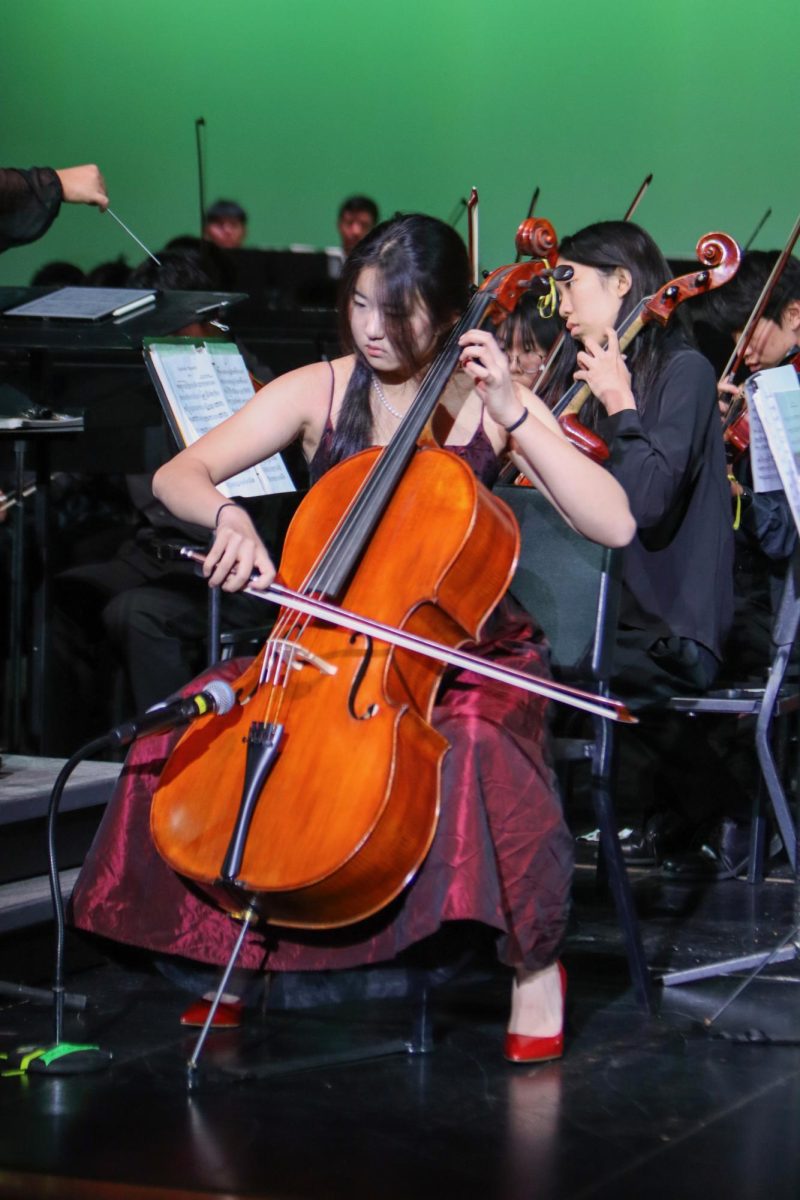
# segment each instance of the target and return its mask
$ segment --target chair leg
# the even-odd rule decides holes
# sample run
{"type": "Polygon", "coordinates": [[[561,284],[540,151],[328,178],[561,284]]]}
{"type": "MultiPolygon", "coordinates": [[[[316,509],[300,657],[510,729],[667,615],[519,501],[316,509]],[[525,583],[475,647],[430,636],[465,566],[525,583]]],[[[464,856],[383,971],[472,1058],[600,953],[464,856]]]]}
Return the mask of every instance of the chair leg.
{"type": "Polygon", "coordinates": [[[747,883],[754,884],[762,882],[764,877],[766,832],[766,820],[763,801],[764,793],[764,786],[763,779],[759,778],[753,805],[748,860],[747,883]]]}
{"type": "Polygon", "coordinates": [[[655,1011],[652,983],[642,944],[638,920],[626,868],[619,841],[616,819],[611,794],[611,773],[613,754],[613,738],[610,722],[595,717],[595,752],[593,760],[592,799],[600,835],[600,843],[608,879],[621,927],[633,986],[638,1004],[648,1012],[655,1011]]]}
{"type": "Polygon", "coordinates": [[[771,734],[772,718],[788,662],[789,650],[787,646],[777,654],[765,691],[756,726],[756,750],[762,774],[775,816],[779,832],[792,868],[796,872],[798,860],[796,831],[771,745],[771,734]]]}

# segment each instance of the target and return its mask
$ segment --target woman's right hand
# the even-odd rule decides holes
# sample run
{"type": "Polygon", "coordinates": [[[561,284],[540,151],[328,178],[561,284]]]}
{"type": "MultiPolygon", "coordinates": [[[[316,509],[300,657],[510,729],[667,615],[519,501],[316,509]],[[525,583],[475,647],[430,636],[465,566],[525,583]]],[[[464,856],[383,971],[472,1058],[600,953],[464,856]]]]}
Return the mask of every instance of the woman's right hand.
{"type": "Polygon", "coordinates": [[[219,509],[214,541],[206,556],[202,571],[210,586],[218,586],[226,592],[235,592],[249,586],[257,590],[265,590],[272,582],[276,573],[275,567],[249,516],[243,507],[231,502],[227,502],[219,509]]]}

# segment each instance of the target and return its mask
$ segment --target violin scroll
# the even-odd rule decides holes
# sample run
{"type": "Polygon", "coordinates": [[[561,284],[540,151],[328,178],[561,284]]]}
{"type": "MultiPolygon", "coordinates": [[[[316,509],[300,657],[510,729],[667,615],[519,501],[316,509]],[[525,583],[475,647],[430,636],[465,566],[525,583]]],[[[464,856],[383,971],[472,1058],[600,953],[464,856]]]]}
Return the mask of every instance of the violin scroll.
{"type": "Polygon", "coordinates": [[[714,232],[701,236],[696,247],[696,256],[704,269],[678,277],[662,287],[657,293],[647,300],[644,306],[650,318],[665,326],[675,309],[682,302],[716,288],[729,281],[736,273],[740,265],[742,252],[736,241],[729,234],[714,232]]]}
{"type": "Polygon", "coordinates": [[[556,264],[558,251],[558,240],[555,229],[549,221],[543,218],[533,218],[529,217],[522,221],[519,225],[515,239],[515,245],[519,255],[526,255],[537,258],[546,258],[548,263],[553,268],[556,264]]]}

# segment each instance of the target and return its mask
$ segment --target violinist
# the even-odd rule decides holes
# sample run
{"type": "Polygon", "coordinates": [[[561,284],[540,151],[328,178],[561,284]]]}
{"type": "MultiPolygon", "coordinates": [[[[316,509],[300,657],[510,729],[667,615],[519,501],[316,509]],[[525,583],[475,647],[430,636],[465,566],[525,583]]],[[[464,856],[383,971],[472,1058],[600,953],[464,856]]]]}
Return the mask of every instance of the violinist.
{"type": "Polygon", "coordinates": [[[560,311],[569,335],[554,375],[550,394],[555,401],[575,379],[587,383],[592,394],[579,417],[611,446],[610,470],[624,487],[637,523],[637,535],[624,552],[621,604],[612,689],[642,709],[642,724],[620,741],[624,766],[633,753],[643,758],[631,771],[630,796],[626,801],[623,777],[619,781],[621,808],[630,803],[636,832],[622,847],[629,861],[654,863],[668,850],[685,849],[703,813],[705,789],[694,786],[696,751],[690,744],[687,723],[660,717],[648,709],[674,694],[707,690],[717,676],[732,615],[733,540],[723,446],[716,407],[716,386],[712,367],[695,348],[681,308],[665,328],[651,321],[621,355],[616,329],[642,298],[654,293],[671,277],[669,267],[652,238],[632,222],[610,221],[590,226],[561,241],[558,261],[574,269],[571,280],[557,283],[560,311]]]}
{"type": "Polygon", "coordinates": [[[512,379],[530,391],[534,391],[549,351],[563,328],[561,321],[554,315],[544,315],[542,300],[529,293],[523,295],[514,309],[502,323],[498,331],[498,340],[508,359],[512,379]]]}
{"type": "MultiPolygon", "coordinates": [[[[730,454],[733,461],[730,480],[737,528],[741,534],[736,545],[754,547],[771,562],[782,562],[791,554],[797,534],[784,492],[753,493],[748,449],[738,454],[734,448],[730,454]]],[[[782,365],[797,360],[800,349],[800,261],[790,256],[744,352],[744,361],[749,373],[782,365]]],[[[752,251],[745,256],[734,280],[717,294],[709,294],[706,300],[708,318],[722,331],[737,339],[756,303],[778,257],[779,251],[767,252],[752,251]]],[[[726,412],[728,395],[741,400],[742,386],[733,382],[723,381],[719,387],[724,396],[720,407],[726,412]]],[[[769,652],[765,641],[758,661],[762,666],[769,652]]]]}
{"type": "MultiPolygon", "coordinates": [[[[736,445],[729,445],[729,470],[735,543],[733,626],[725,646],[725,661],[733,680],[762,680],[773,653],[771,631],[787,565],[797,540],[797,530],[784,491],[753,492],[749,450],[736,438],[736,445]]],[[[735,877],[745,865],[749,851],[753,788],[757,787],[758,768],[753,751],[751,722],[705,721],[709,744],[717,763],[725,805],[718,820],[688,854],[672,856],[664,865],[665,874],[688,880],[715,880],[735,877]]],[[[789,257],[743,354],[749,373],[778,366],[796,358],[800,344],[800,261],[789,257]]],[[[704,299],[704,313],[711,324],[737,341],[755,308],[780,253],[754,251],[745,255],[733,281],[704,299]]],[[[725,414],[732,397],[742,402],[742,385],[724,380],[720,385],[721,407],[725,414]]]]}
{"type": "MultiPolygon", "coordinates": [[[[515,1061],[537,1061],[562,1054],[564,977],[557,960],[567,917],[572,852],[548,757],[542,701],[462,674],[449,678],[436,703],[432,721],[450,743],[443,770],[441,814],[432,846],[413,882],[389,907],[359,924],[314,936],[275,927],[247,936],[241,964],[266,971],[320,970],[386,961],[433,934],[447,921],[479,921],[498,931],[498,957],[515,971],[505,1056],[515,1061]]],[[[418,390],[422,378],[468,299],[469,269],[464,245],[449,225],[430,217],[410,214],[377,225],[353,250],[345,263],[341,295],[345,357],[304,367],[267,384],[241,411],[159,470],[153,483],[157,496],[176,516],[217,530],[204,570],[210,585],[237,592],[255,574],[254,587],[266,587],[276,571],[246,512],[219,493],[217,483],[301,437],[313,479],[363,447],[390,442],[418,390]]],[[[623,490],[614,479],[571,447],[541,401],[512,383],[506,358],[491,333],[473,329],[461,339],[461,363],[443,395],[443,442],[488,485],[497,477],[500,457],[510,447],[528,475],[574,527],[591,539],[622,546],[633,536],[633,523],[623,490]]],[[[79,927],[157,951],[211,963],[225,963],[236,933],[227,917],[184,885],[155,854],[141,797],[154,788],[171,736],[164,742],[143,747],[116,798],[75,890],[74,915],[79,927]]],[[[526,615],[503,602],[488,624],[479,651],[535,672],[545,667],[541,638],[526,615]]],[[[425,531],[425,496],[419,496],[419,531],[425,531]]]]}

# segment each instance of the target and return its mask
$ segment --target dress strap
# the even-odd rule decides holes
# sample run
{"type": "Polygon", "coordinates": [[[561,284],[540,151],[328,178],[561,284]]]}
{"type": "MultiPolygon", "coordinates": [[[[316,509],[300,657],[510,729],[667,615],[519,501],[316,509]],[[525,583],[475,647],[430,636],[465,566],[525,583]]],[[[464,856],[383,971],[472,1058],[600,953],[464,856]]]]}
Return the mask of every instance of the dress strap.
{"type": "Polygon", "coordinates": [[[330,372],[330,390],[328,408],[325,429],[333,429],[331,417],[335,385],[335,377],[333,367],[330,360],[326,360],[328,364],[330,372]]]}

